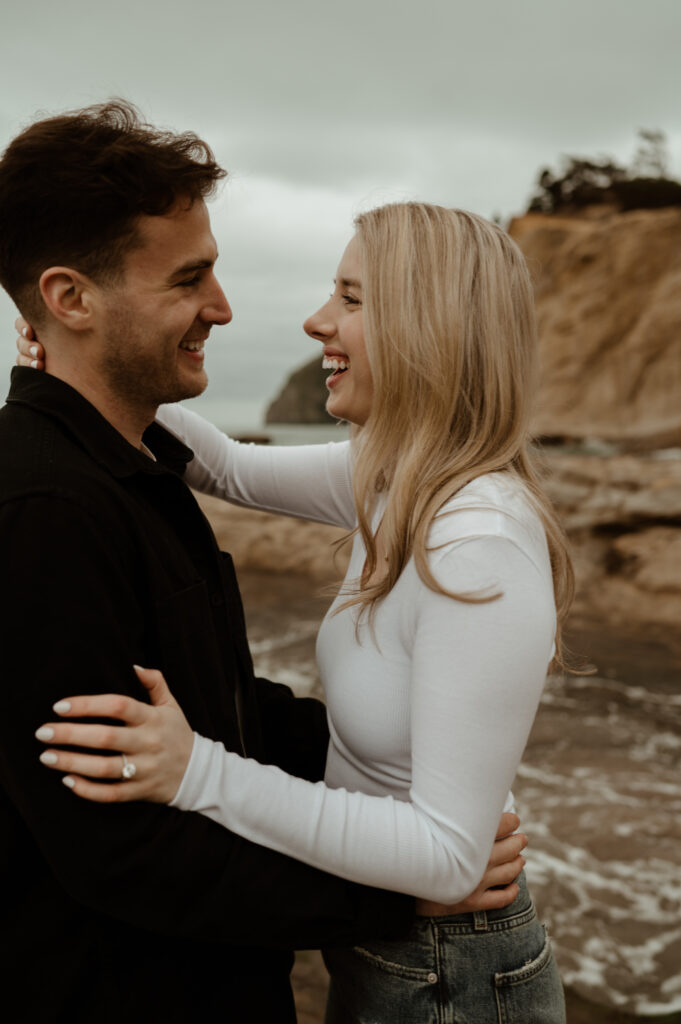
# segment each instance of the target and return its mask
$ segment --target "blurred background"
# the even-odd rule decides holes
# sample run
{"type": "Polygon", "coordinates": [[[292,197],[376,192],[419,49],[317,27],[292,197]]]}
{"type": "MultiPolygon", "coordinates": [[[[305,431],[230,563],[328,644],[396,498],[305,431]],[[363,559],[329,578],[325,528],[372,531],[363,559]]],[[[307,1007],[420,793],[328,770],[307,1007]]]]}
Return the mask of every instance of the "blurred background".
{"type": "MultiPolygon", "coordinates": [[[[597,669],[591,677],[551,678],[516,786],[524,828],[531,835],[528,874],[550,929],[568,991],[570,1022],[681,1021],[681,639],[681,121],[679,117],[681,6],[674,0],[476,1],[347,0],[341,6],[310,0],[237,4],[207,0],[101,4],[76,0],[26,0],[3,12],[0,39],[0,147],[36,117],[120,96],[135,102],[151,122],[204,136],[231,175],[210,210],[220,253],[218,273],[235,314],[230,326],[214,329],[206,352],[210,389],[190,406],[230,432],[289,442],[342,436],[342,429],[325,424],[323,376],[315,364],[288,378],[317,354],[300,325],[325,299],[357,212],[390,200],[421,199],[470,209],[507,226],[530,260],[541,330],[542,379],[535,421],[549,488],[573,541],[579,586],[571,627],[572,648],[597,669]]],[[[258,669],[305,692],[318,692],[313,636],[327,601],[318,592],[343,569],[331,561],[329,530],[204,503],[217,531],[240,567],[258,669]]],[[[296,973],[301,1024],[319,1021],[325,981],[318,957],[301,955],[296,973]]],[[[0,293],[0,365],[6,390],[14,355],[13,305],[0,293]]]]}
{"type": "MultiPolygon", "coordinates": [[[[300,324],[327,296],[341,251],[352,233],[352,218],[360,209],[394,199],[419,198],[506,219],[524,210],[541,167],[558,167],[562,154],[632,161],[640,128],[666,132],[671,172],[681,176],[679,31],[681,12],[675,0],[573,0],[566,2],[479,0],[474,4],[443,0],[348,0],[340,6],[313,0],[254,0],[246,5],[214,0],[94,3],[89,0],[26,0],[4,7],[0,37],[0,145],[4,144],[39,112],[57,112],[119,95],[136,102],[150,121],[180,130],[192,129],[208,140],[231,176],[211,214],[220,251],[219,273],[234,312],[233,324],[212,333],[207,358],[212,387],[195,406],[230,428],[253,427],[287,371],[315,353],[300,324]]],[[[3,292],[0,307],[2,353],[12,362],[12,309],[3,292]]]]}

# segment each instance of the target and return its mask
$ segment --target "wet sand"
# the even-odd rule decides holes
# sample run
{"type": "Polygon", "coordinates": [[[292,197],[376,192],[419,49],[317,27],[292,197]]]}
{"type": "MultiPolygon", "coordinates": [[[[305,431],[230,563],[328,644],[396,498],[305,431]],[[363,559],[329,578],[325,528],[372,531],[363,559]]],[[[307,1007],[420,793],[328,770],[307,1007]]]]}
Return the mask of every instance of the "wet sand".
{"type": "MultiPolygon", "coordinates": [[[[620,1024],[649,1021],[681,1023],[681,643],[667,634],[621,635],[596,622],[574,620],[571,624],[571,647],[597,666],[598,676],[550,678],[514,789],[524,828],[530,835],[527,872],[540,913],[548,923],[567,990],[569,1024],[620,1024]]],[[[306,576],[241,571],[240,576],[249,626],[249,634],[258,672],[291,685],[299,693],[320,693],[314,658],[314,635],[330,599],[306,576]]],[[[295,978],[300,1024],[322,1022],[326,976],[318,953],[303,953],[298,956],[295,978]]]]}

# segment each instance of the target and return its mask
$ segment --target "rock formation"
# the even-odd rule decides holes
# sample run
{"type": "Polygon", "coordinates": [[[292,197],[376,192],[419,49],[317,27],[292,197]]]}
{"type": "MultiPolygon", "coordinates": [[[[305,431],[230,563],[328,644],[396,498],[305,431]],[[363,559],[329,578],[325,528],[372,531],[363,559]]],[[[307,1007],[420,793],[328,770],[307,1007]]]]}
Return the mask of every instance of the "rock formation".
{"type": "Polygon", "coordinates": [[[572,616],[582,624],[589,622],[618,631],[648,636],[677,647],[678,624],[681,620],[681,451],[669,450],[664,458],[648,455],[597,456],[550,453],[546,459],[546,488],[571,538],[578,587],[572,616]]]}
{"type": "Polygon", "coordinates": [[[321,353],[311,361],[293,372],[285,383],[279,394],[270,404],[266,412],[266,423],[295,423],[302,424],[329,423],[330,419],[325,409],[327,393],[324,381],[329,372],[322,370],[321,353]]]}
{"type": "Polygon", "coordinates": [[[577,217],[530,214],[512,221],[509,231],[522,248],[533,274],[540,336],[541,382],[534,423],[536,435],[576,438],[596,437],[645,448],[681,443],[681,209],[669,209],[577,217]]]}

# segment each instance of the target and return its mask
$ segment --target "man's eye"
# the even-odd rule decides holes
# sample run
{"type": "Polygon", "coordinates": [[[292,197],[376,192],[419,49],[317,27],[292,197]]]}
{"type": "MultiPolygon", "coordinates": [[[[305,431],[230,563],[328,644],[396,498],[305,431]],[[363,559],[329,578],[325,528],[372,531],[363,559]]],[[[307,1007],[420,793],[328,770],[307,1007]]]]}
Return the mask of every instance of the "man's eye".
{"type": "Polygon", "coordinates": [[[180,282],[179,283],[179,287],[191,287],[199,282],[200,280],[199,276],[195,276],[191,278],[180,282]]]}

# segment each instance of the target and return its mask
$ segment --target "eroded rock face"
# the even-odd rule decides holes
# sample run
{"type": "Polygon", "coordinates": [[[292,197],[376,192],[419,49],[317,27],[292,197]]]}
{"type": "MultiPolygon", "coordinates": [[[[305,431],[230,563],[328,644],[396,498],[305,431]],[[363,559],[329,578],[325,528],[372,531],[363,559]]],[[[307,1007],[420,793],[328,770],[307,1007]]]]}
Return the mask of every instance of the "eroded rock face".
{"type": "Polygon", "coordinates": [[[543,459],[546,473],[545,486],[561,517],[567,532],[574,534],[581,530],[608,527],[625,529],[665,520],[681,525],[681,450],[659,453],[665,456],[622,455],[599,457],[593,455],[546,453],[543,459]]]}
{"type": "Polygon", "coordinates": [[[653,631],[658,638],[670,642],[678,633],[681,620],[681,452],[672,450],[653,455],[625,455],[604,457],[552,453],[546,459],[546,488],[570,537],[575,567],[577,588],[572,618],[604,623],[616,630],[653,631]]]}
{"type": "Polygon", "coordinates": [[[681,621],[681,529],[670,526],[647,526],[633,532],[611,535],[607,533],[579,533],[571,537],[577,581],[577,589],[572,615],[582,621],[591,620],[635,636],[651,630],[658,639],[666,638],[678,646],[678,628],[681,621]]]}
{"type": "Polygon", "coordinates": [[[583,218],[530,214],[512,221],[509,231],[523,250],[533,275],[540,335],[541,383],[534,423],[535,434],[573,438],[593,437],[631,443],[645,449],[681,443],[681,209],[652,210],[583,218]]]}

